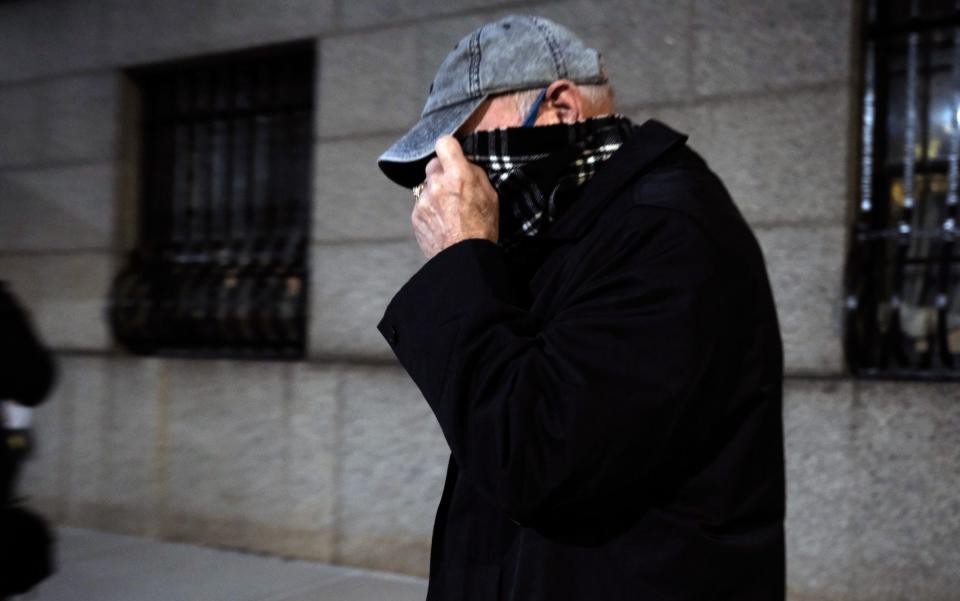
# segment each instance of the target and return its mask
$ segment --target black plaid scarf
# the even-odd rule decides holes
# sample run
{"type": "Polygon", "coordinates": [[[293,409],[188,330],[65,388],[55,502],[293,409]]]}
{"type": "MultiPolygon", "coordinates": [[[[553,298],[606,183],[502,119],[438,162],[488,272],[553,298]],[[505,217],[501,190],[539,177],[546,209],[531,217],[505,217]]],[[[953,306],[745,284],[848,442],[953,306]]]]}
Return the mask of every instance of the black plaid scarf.
{"type": "Polygon", "coordinates": [[[576,197],[581,186],[592,177],[602,163],[610,157],[635,131],[635,125],[622,114],[592,118],[570,124],[560,124],[526,128],[516,127],[476,132],[464,137],[461,142],[466,158],[485,170],[500,198],[499,228],[501,245],[509,247],[522,236],[534,236],[547,230],[576,197]]]}

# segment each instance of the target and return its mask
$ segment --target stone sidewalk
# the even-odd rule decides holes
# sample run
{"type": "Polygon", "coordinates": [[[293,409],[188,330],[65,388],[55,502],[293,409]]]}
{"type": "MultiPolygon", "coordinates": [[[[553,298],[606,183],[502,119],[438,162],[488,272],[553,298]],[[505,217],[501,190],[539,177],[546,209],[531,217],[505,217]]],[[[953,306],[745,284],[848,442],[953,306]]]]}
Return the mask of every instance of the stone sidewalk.
{"type": "Polygon", "coordinates": [[[58,572],[28,594],[16,597],[16,601],[390,601],[424,601],[427,586],[425,580],[401,575],[205,548],[72,528],[60,528],[57,554],[58,572]]]}

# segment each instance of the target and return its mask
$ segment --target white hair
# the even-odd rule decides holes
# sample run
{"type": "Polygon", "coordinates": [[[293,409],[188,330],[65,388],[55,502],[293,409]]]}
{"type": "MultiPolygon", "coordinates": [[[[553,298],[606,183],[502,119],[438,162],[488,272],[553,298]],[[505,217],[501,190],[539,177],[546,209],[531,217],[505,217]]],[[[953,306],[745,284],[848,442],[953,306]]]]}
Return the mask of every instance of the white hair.
{"type": "MultiPolygon", "coordinates": [[[[608,83],[576,85],[588,107],[613,106],[614,92],[612,85],[608,83]]],[[[533,105],[542,88],[535,88],[512,93],[506,95],[514,100],[519,119],[525,118],[533,105]]]]}

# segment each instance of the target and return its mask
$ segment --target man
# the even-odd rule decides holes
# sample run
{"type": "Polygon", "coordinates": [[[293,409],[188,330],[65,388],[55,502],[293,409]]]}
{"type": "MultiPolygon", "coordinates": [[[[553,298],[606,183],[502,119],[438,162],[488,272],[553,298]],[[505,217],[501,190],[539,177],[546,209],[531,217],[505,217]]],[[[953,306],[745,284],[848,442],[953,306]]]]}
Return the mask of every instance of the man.
{"type": "Polygon", "coordinates": [[[52,534],[45,520],[17,503],[15,488],[20,467],[31,451],[30,409],[44,401],[56,380],[56,365],[52,355],[34,331],[27,314],[5,282],[0,281],[0,534],[0,601],[9,595],[25,593],[54,571],[52,534]]]}
{"type": "Polygon", "coordinates": [[[470,33],[448,54],[432,84],[421,120],[380,157],[379,166],[395,183],[416,188],[411,223],[427,261],[394,296],[377,326],[431,406],[452,453],[434,527],[427,601],[771,600],[784,598],[784,478],[781,411],[782,350],[774,304],[759,246],[719,180],[677,132],[652,119],[639,126],[613,112],[613,100],[599,54],[558,24],[536,17],[508,17],[470,33]]]}

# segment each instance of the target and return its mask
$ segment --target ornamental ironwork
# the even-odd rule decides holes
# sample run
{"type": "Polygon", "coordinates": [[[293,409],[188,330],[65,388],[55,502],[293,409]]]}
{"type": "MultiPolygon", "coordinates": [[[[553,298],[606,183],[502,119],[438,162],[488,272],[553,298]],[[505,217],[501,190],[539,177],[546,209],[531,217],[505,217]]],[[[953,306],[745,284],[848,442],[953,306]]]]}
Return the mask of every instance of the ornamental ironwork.
{"type": "Polygon", "coordinates": [[[846,275],[845,347],[848,363],[855,374],[868,377],[960,380],[960,249],[958,245],[958,161],[960,157],[960,0],[869,0],[864,7],[863,85],[859,180],[846,275]]]}
{"type": "Polygon", "coordinates": [[[134,353],[167,355],[298,358],[305,352],[309,281],[308,258],[310,227],[311,169],[314,93],[314,45],[297,44],[240,54],[149,67],[129,72],[141,100],[140,136],[142,149],[138,242],[111,286],[109,317],[115,339],[134,353]]]}

